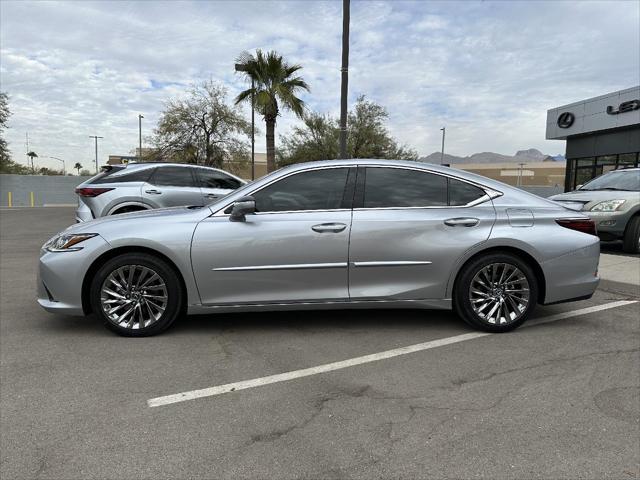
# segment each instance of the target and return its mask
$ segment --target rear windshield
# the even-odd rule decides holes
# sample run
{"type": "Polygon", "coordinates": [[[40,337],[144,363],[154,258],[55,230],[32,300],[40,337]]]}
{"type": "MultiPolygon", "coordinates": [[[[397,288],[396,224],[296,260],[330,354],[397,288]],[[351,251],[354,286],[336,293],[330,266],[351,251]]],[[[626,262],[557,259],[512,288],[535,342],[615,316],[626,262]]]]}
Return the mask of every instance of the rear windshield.
{"type": "Polygon", "coordinates": [[[125,169],[113,169],[109,171],[101,173],[91,179],[89,183],[94,184],[129,182],[146,182],[149,178],[154,169],[152,168],[146,168],[142,169],[136,169],[132,171],[128,171],[125,169]]]}

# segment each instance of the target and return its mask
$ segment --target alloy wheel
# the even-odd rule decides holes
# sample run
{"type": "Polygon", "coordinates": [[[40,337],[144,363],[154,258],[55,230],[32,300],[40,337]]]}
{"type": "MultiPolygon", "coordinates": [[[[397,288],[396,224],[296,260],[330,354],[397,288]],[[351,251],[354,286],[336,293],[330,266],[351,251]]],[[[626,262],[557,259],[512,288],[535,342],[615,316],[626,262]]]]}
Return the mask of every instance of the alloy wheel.
{"type": "Polygon", "coordinates": [[[163,279],[157,272],[148,267],[140,265],[124,265],[111,272],[104,281],[101,288],[101,306],[105,314],[111,322],[123,328],[132,329],[140,329],[148,327],[157,322],[162,316],[167,307],[168,299],[167,288],[163,279]]]}
{"type": "Polygon", "coordinates": [[[507,263],[493,263],[485,266],[476,273],[471,282],[469,293],[469,298],[474,312],[484,321],[490,324],[502,325],[514,322],[524,314],[530,302],[530,292],[529,283],[524,273],[514,265],[507,263]]]}

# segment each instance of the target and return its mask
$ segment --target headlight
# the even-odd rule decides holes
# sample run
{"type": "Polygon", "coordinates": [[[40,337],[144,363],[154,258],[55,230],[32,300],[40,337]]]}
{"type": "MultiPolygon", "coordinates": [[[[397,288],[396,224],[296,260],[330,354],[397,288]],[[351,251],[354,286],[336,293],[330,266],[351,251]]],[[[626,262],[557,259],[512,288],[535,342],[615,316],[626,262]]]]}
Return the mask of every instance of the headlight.
{"type": "Polygon", "coordinates": [[[76,245],[99,234],[94,233],[70,234],[64,234],[64,233],[55,236],[48,241],[43,246],[44,249],[50,252],[56,252],[77,251],[82,249],[83,247],[76,245]]]}
{"type": "Polygon", "coordinates": [[[612,212],[618,210],[626,201],[621,199],[619,200],[609,200],[601,202],[592,207],[589,211],[602,212],[612,212]]]}

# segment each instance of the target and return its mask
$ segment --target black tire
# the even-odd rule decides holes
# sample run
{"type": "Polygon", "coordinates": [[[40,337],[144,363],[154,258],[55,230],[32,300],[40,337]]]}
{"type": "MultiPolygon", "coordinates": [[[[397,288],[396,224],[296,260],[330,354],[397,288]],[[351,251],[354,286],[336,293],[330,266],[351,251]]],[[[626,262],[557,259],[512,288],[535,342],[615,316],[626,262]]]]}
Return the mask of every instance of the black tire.
{"type": "MultiPolygon", "coordinates": [[[[468,324],[474,328],[488,332],[499,333],[510,331],[518,327],[528,319],[535,308],[538,298],[538,286],[536,277],[530,265],[517,256],[509,253],[490,253],[476,258],[465,264],[459,273],[454,288],[453,303],[454,311],[468,324]],[[507,313],[502,318],[497,314],[498,320],[493,322],[485,318],[474,309],[471,298],[471,285],[477,275],[482,275],[481,271],[486,267],[490,270],[497,268],[496,278],[500,275],[500,265],[508,265],[506,272],[510,273],[509,267],[516,267],[524,277],[528,286],[528,300],[522,310],[516,310],[515,305],[511,304],[509,306],[513,311],[513,319],[507,321],[507,313]],[[500,323],[503,318],[506,323],[500,323]],[[497,267],[490,267],[497,264],[497,267]]],[[[487,294],[493,298],[493,291],[498,289],[497,298],[506,298],[505,287],[491,287],[491,293],[487,294]]],[[[521,290],[526,290],[526,286],[523,282],[515,285],[511,282],[506,282],[513,287],[517,287],[521,290]]],[[[475,302],[479,309],[484,307],[481,297],[477,296],[475,302]]],[[[513,303],[523,305],[525,301],[521,300],[513,303]]],[[[485,311],[489,312],[493,308],[489,306],[485,311]]],[[[524,291],[517,295],[525,295],[524,291]]],[[[485,277],[478,277],[479,281],[485,277]]],[[[489,303],[496,300],[488,300],[489,303]]],[[[477,287],[477,282],[473,285],[477,287]]]]}
{"type": "Polygon", "coordinates": [[[636,215],[629,220],[626,228],[623,240],[623,250],[628,253],[640,253],[640,215],[636,215]]]}
{"type": "MultiPolygon", "coordinates": [[[[93,278],[90,289],[90,299],[92,310],[104,323],[106,327],[123,336],[136,337],[150,336],[158,334],[168,328],[183,312],[184,296],[177,272],[165,261],[153,255],[145,253],[126,253],[110,259],[101,266],[93,278]],[[131,327],[122,326],[106,313],[103,307],[103,284],[118,269],[127,272],[134,271],[132,284],[146,271],[146,279],[152,277],[149,271],[156,274],[159,278],[149,288],[153,290],[153,285],[159,285],[164,284],[160,293],[153,293],[163,296],[164,309],[147,307],[145,313],[149,318],[147,325],[143,316],[144,302],[140,308],[140,313],[134,308],[131,319],[131,327]],[[157,313],[157,319],[150,314],[157,313]],[[138,317],[137,327],[134,319],[138,317]]],[[[119,295],[123,294],[123,289],[118,289],[109,281],[108,286],[119,295]]],[[[136,302],[128,299],[133,297],[133,293],[126,293],[127,302],[136,302]]],[[[145,295],[136,292],[140,301],[145,302],[141,297],[145,295]]],[[[130,303],[122,308],[128,311],[130,303]]],[[[147,290],[139,290],[146,294],[147,290]]],[[[144,278],[139,284],[144,284],[144,278]]],[[[123,281],[121,287],[126,287],[123,281]]]]}

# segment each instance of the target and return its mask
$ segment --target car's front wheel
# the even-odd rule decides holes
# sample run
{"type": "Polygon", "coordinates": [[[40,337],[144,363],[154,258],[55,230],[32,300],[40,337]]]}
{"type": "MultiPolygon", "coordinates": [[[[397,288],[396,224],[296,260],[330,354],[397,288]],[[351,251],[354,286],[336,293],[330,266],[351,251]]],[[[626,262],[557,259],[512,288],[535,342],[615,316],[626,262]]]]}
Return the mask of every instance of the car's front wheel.
{"type": "Polygon", "coordinates": [[[171,325],[182,312],[183,296],[181,286],[175,272],[164,260],[146,253],[126,253],[108,260],[97,272],[91,284],[90,297],[93,312],[102,319],[107,327],[123,336],[147,336],[159,333],[171,325]]]}
{"type": "Polygon", "coordinates": [[[493,253],[476,258],[464,266],[459,274],[454,293],[454,309],[463,320],[475,328],[486,331],[498,333],[510,331],[523,324],[533,311],[537,302],[538,290],[536,277],[530,266],[518,257],[507,253],[493,253]]]}

